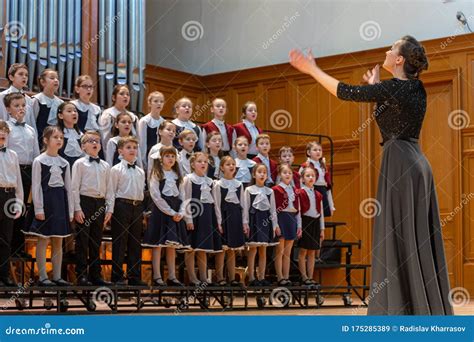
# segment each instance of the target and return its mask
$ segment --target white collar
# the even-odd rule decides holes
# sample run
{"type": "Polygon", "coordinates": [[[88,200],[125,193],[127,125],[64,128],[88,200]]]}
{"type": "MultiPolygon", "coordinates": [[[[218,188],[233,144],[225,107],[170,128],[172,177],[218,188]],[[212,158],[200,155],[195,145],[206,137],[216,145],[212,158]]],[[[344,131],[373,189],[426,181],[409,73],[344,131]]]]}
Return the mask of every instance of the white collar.
{"type": "Polygon", "coordinates": [[[314,192],[314,189],[312,188],[307,187],[306,185],[302,184],[302,188],[306,190],[307,191],[314,192]]]}
{"type": "MultiPolygon", "coordinates": [[[[127,161],[125,159],[121,159],[120,163],[124,166],[128,168],[128,165],[133,165],[131,164],[127,161]]],[[[137,165],[136,165],[136,161],[134,162],[136,166],[135,167],[136,168],[139,166],[137,165]]]]}
{"type": "Polygon", "coordinates": [[[193,128],[197,125],[190,120],[184,121],[183,121],[177,118],[175,118],[172,122],[182,127],[188,127],[188,126],[193,128]]]}
{"type": "Polygon", "coordinates": [[[212,179],[206,176],[198,176],[193,172],[190,174],[186,176],[192,181],[192,183],[199,185],[206,184],[211,187],[212,181],[213,183],[212,179]]]}
{"type": "Polygon", "coordinates": [[[79,99],[77,99],[70,101],[75,105],[77,109],[83,112],[91,111],[91,114],[97,115],[96,114],[100,113],[101,109],[99,106],[91,102],[90,102],[87,104],[83,102],[79,99]]]}
{"type": "Polygon", "coordinates": [[[242,159],[236,158],[236,163],[238,167],[242,167],[247,166],[252,167],[256,165],[256,162],[252,160],[247,158],[248,159],[242,159]]]}
{"type": "Polygon", "coordinates": [[[50,107],[54,104],[58,106],[63,102],[60,98],[55,95],[53,96],[55,97],[51,98],[48,96],[47,96],[42,92],[39,93],[34,95],[34,99],[35,97],[39,102],[40,103],[49,107],[50,107]]]}
{"type": "Polygon", "coordinates": [[[256,127],[255,123],[253,123],[246,119],[243,119],[244,124],[249,127],[256,127]]]}
{"type": "Polygon", "coordinates": [[[157,124],[162,124],[160,123],[165,120],[164,119],[160,114],[160,117],[157,119],[154,118],[151,114],[152,113],[148,113],[145,117],[145,119],[148,123],[151,122],[157,124]]]}
{"type": "Polygon", "coordinates": [[[278,185],[284,189],[285,190],[293,190],[293,188],[291,184],[286,185],[286,184],[282,182],[281,181],[278,185]]]}
{"type": "Polygon", "coordinates": [[[218,126],[223,126],[221,127],[225,128],[225,122],[217,119],[215,118],[214,117],[211,121],[218,126]]]}
{"type": "Polygon", "coordinates": [[[58,155],[59,156],[52,157],[54,156],[50,156],[45,152],[44,152],[38,156],[39,161],[43,164],[50,166],[56,165],[62,168],[63,167],[65,167],[70,164],[64,159],[58,155]]]}
{"type": "Polygon", "coordinates": [[[266,157],[264,156],[260,153],[258,153],[257,156],[260,160],[265,161],[269,161],[269,157],[266,157]]]}
{"type": "Polygon", "coordinates": [[[164,170],[163,174],[165,179],[167,180],[171,180],[174,181],[178,179],[178,177],[177,175],[173,170],[167,171],[164,170]]]}
{"type": "Polygon", "coordinates": [[[261,187],[258,187],[257,185],[254,185],[247,187],[248,192],[253,195],[256,195],[262,193],[266,195],[270,195],[273,191],[273,190],[265,186],[261,187]]]}
{"type": "Polygon", "coordinates": [[[217,181],[217,182],[221,188],[230,189],[228,188],[234,189],[239,188],[242,184],[241,182],[235,179],[228,179],[222,178],[217,181]]]}

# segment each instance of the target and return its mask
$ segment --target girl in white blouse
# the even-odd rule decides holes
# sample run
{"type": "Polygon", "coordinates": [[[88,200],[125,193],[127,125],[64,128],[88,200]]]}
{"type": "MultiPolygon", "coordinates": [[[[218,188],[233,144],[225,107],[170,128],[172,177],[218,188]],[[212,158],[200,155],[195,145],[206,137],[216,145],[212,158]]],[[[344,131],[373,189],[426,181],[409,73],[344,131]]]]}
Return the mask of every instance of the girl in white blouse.
{"type": "MultiPolygon", "coordinates": [[[[245,233],[242,222],[242,210],[241,201],[243,198],[243,187],[242,183],[234,178],[236,167],[235,160],[229,156],[225,156],[221,159],[220,170],[223,174],[222,178],[215,182],[213,190],[218,228],[223,237],[223,247],[226,252],[227,260],[227,267],[229,278],[230,286],[240,286],[241,284],[235,280],[235,251],[244,249],[245,245],[245,233]]],[[[225,285],[223,271],[223,262],[218,262],[219,258],[224,258],[224,253],[221,255],[216,256],[216,267],[217,279],[222,279],[222,281],[218,281],[219,285],[225,285]],[[222,265],[219,269],[218,265],[222,265]]]]}
{"type": "Polygon", "coordinates": [[[182,180],[177,159],[177,152],[175,148],[171,146],[161,148],[160,153],[160,158],[154,160],[153,168],[149,182],[150,190],[150,194],[153,201],[152,213],[148,222],[148,227],[144,235],[143,245],[153,248],[153,256],[152,260],[153,268],[153,286],[164,286],[165,284],[162,278],[160,269],[161,249],[166,247],[166,259],[168,270],[168,277],[167,284],[170,286],[182,286],[182,283],[176,278],[175,269],[176,249],[189,248],[188,238],[185,224],[183,219],[185,210],[182,191],[179,190],[182,180]]]}
{"type": "Polygon", "coordinates": [[[265,279],[266,259],[266,250],[267,246],[276,245],[275,237],[276,233],[279,229],[277,219],[274,191],[264,185],[268,175],[268,170],[264,164],[257,164],[254,168],[252,173],[254,181],[254,185],[249,186],[245,190],[242,204],[243,208],[243,225],[245,230],[248,235],[248,242],[249,250],[247,259],[248,265],[249,286],[268,286],[272,284],[265,279]],[[259,273],[255,279],[255,258],[258,250],[259,256],[259,273]]]}
{"type": "Polygon", "coordinates": [[[74,206],[71,188],[70,164],[58,154],[63,144],[64,134],[58,126],[47,126],[42,134],[46,150],[35,159],[32,166],[32,194],[35,216],[31,227],[25,230],[25,233],[38,236],[36,252],[36,260],[38,264],[39,276],[39,286],[67,286],[71,284],[61,278],[62,250],[62,242],[64,237],[72,235],[70,223],[74,216],[74,206]],[[46,271],[46,250],[50,240],[52,247],[51,259],[53,266],[53,281],[49,281],[46,271]]]}
{"type": "Polygon", "coordinates": [[[222,252],[222,238],[218,231],[217,221],[212,193],[213,187],[213,181],[206,175],[208,164],[208,155],[201,152],[196,152],[190,159],[190,164],[193,172],[184,178],[183,187],[185,202],[185,219],[189,233],[189,237],[192,251],[186,253],[185,259],[188,275],[191,283],[196,286],[208,282],[207,275],[207,253],[217,253],[222,252]],[[194,256],[195,252],[197,256],[199,272],[199,280],[196,276],[194,268],[194,256]]]}

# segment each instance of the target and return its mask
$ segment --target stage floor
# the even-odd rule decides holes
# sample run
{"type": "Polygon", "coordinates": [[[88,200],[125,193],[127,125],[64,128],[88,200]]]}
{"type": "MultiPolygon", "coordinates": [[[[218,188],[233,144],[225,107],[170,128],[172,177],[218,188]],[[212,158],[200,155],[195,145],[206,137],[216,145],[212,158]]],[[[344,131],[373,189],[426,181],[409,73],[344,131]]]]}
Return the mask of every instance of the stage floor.
{"type": "MultiPolygon", "coordinates": [[[[144,307],[138,312],[134,312],[129,309],[120,309],[114,315],[126,314],[139,315],[232,315],[287,315],[316,316],[345,315],[349,316],[354,315],[366,316],[367,312],[367,308],[361,305],[361,302],[357,299],[353,298],[353,305],[349,307],[343,307],[341,297],[325,297],[324,304],[318,308],[315,307],[306,309],[294,307],[285,309],[268,306],[262,309],[256,309],[255,298],[249,298],[250,309],[239,309],[238,306],[243,304],[243,300],[236,298],[233,306],[237,307],[233,310],[225,310],[217,308],[209,310],[203,310],[196,308],[180,311],[173,306],[168,309],[161,307],[144,307]]],[[[99,314],[110,315],[111,313],[107,305],[103,303],[97,303],[97,312],[89,312],[84,309],[71,308],[67,311],[67,315],[83,314],[87,315],[94,314],[99,314]]],[[[4,314],[19,315],[29,315],[33,313],[38,313],[57,314],[56,310],[28,310],[26,307],[25,310],[7,310],[1,311],[0,315],[4,314]]],[[[474,299],[462,306],[454,307],[455,315],[474,315],[474,299]]],[[[79,304],[79,301],[73,299],[68,301],[71,304],[79,304]]],[[[0,300],[0,306],[10,305],[6,303],[6,300],[0,300]]],[[[35,300],[35,302],[40,302],[40,300],[35,300]]]]}

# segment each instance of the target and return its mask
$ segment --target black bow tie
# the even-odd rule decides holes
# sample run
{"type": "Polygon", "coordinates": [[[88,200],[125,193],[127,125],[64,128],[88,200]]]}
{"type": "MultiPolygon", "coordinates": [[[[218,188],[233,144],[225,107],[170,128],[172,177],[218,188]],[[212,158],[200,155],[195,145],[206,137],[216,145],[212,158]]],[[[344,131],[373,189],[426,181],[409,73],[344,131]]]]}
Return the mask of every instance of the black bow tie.
{"type": "Polygon", "coordinates": [[[95,158],[90,156],[89,159],[89,161],[90,163],[95,162],[99,164],[100,162],[100,158],[96,157],[98,158],[95,158]]]}
{"type": "Polygon", "coordinates": [[[136,168],[136,164],[134,163],[132,164],[127,164],[128,166],[128,168],[134,168],[135,169],[136,168]]]}
{"type": "Polygon", "coordinates": [[[0,152],[6,152],[7,148],[5,146],[0,148],[0,152]]]}
{"type": "Polygon", "coordinates": [[[190,159],[190,158],[192,155],[192,153],[186,153],[186,159],[190,159]]]}
{"type": "Polygon", "coordinates": [[[17,121],[13,124],[16,126],[20,126],[24,127],[25,126],[25,122],[19,122],[17,121]]]}

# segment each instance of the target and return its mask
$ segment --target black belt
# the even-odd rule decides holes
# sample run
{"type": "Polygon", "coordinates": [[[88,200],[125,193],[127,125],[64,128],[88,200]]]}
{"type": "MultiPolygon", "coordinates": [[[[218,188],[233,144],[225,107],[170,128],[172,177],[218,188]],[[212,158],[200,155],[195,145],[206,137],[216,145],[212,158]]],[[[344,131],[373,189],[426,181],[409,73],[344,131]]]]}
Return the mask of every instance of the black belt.
{"type": "Polygon", "coordinates": [[[101,197],[97,197],[99,198],[84,195],[80,195],[80,199],[91,200],[99,202],[105,201],[105,198],[101,197]]]}
{"type": "Polygon", "coordinates": [[[384,144],[390,141],[397,140],[401,140],[410,142],[414,143],[418,143],[419,139],[414,138],[410,137],[394,137],[387,140],[382,141],[380,144],[380,146],[384,146],[384,144]]]}
{"type": "Polygon", "coordinates": [[[124,203],[130,204],[134,206],[136,206],[141,205],[143,201],[141,200],[133,200],[122,198],[116,198],[116,201],[120,201],[124,203]]]}
{"type": "Polygon", "coordinates": [[[16,188],[14,187],[0,187],[0,192],[11,193],[16,191],[16,188]]]}

